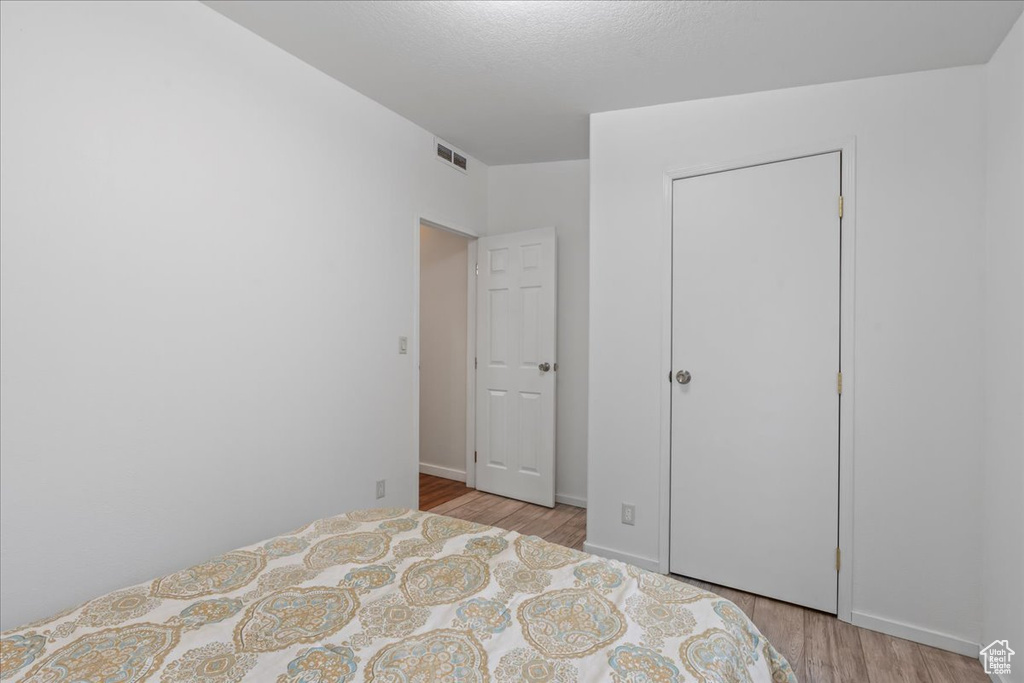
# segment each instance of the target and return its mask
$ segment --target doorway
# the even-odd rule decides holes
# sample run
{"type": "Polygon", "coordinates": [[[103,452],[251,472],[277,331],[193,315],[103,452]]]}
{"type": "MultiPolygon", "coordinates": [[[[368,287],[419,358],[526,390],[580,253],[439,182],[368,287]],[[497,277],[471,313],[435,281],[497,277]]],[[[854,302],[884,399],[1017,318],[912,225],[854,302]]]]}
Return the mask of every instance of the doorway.
{"type": "MultiPolygon", "coordinates": [[[[412,348],[417,362],[416,434],[420,477],[439,477],[465,483],[466,487],[553,508],[555,484],[555,430],[557,267],[556,233],[553,227],[481,237],[422,219],[416,226],[415,324],[418,329],[412,348]]],[[[436,479],[422,479],[437,488],[436,479]]]]}
{"type": "Polygon", "coordinates": [[[464,483],[467,479],[467,453],[472,451],[471,431],[473,418],[471,400],[472,369],[467,359],[471,357],[470,264],[475,258],[475,243],[472,237],[422,221],[419,228],[420,243],[419,256],[419,474],[464,483]]]}
{"type": "Polygon", "coordinates": [[[688,177],[673,181],[671,445],[669,570],[674,573],[834,613],[838,610],[840,425],[842,152],[835,151],[688,177]]]}

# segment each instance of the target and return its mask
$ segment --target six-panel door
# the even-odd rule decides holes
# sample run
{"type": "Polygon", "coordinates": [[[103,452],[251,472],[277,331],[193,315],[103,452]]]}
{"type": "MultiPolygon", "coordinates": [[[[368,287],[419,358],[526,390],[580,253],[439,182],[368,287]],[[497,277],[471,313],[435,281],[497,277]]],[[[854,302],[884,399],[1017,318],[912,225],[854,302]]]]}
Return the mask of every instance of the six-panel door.
{"type": "Polygon", "coordinates": [[[477,450],[476,483],[478,489],[550,507],[554,505],[554,481],[556,305],[556,242],[554,228],[549,228],[481,238],[478,243],[477,308],[477,450]]]}

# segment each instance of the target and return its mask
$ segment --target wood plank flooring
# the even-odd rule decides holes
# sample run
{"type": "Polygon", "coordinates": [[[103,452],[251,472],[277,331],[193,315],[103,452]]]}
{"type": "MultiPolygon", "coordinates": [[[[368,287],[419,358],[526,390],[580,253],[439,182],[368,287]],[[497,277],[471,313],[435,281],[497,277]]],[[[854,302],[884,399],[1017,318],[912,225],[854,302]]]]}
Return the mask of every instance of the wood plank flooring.
{"type": "MultiPolygon", "coordinates": [[[[833,616],[775,600],[696,580],[675,576],[679,580],[710,590],[734,602],[789,661],[801,683],[990,683],[978,660],[958,655],[857,627],[840,621],[833,616]]],[[[551,542],[582,550],[586,534],[586,510],[560,504],[551,509],[505,498],[467,488],[463,483],[421,474],[421,509],[436,513],[538,536],[551,542]]]]}
{"type": "Polygon", "coordinates": [[[420,510],[430,510],[443,503],[475,490],[468,487],[462,482],[430,475],[420,474],[420,510]]]}

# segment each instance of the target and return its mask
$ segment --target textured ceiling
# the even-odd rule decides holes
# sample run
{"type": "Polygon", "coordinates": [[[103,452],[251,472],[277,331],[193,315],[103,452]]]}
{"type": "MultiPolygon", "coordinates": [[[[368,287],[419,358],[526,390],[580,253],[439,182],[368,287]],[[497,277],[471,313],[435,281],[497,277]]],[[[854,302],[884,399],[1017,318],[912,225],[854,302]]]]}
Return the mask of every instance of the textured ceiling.
{"type": "Polygon", "coordinates": [[[986,62],[1021,12],[1024,2],[957,1],[937,2],[376,2],[208,0],[207,5],[319,69],[458,146],[489,165],[583,158],[588,157],[588,114],[654,104],[986,62]]]}

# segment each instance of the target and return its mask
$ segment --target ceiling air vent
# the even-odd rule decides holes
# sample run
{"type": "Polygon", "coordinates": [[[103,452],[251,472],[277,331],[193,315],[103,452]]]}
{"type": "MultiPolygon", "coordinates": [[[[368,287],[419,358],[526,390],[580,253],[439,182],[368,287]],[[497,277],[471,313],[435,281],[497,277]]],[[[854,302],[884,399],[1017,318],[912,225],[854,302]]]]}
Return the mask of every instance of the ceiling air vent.
{"type": "Polygon", "coordinates": [[[468,173],[468,162],[467,157],[453,146],[439,138],[435,138],[434,141],[437,160],[449,167],[464,173],[468,173]]]}

